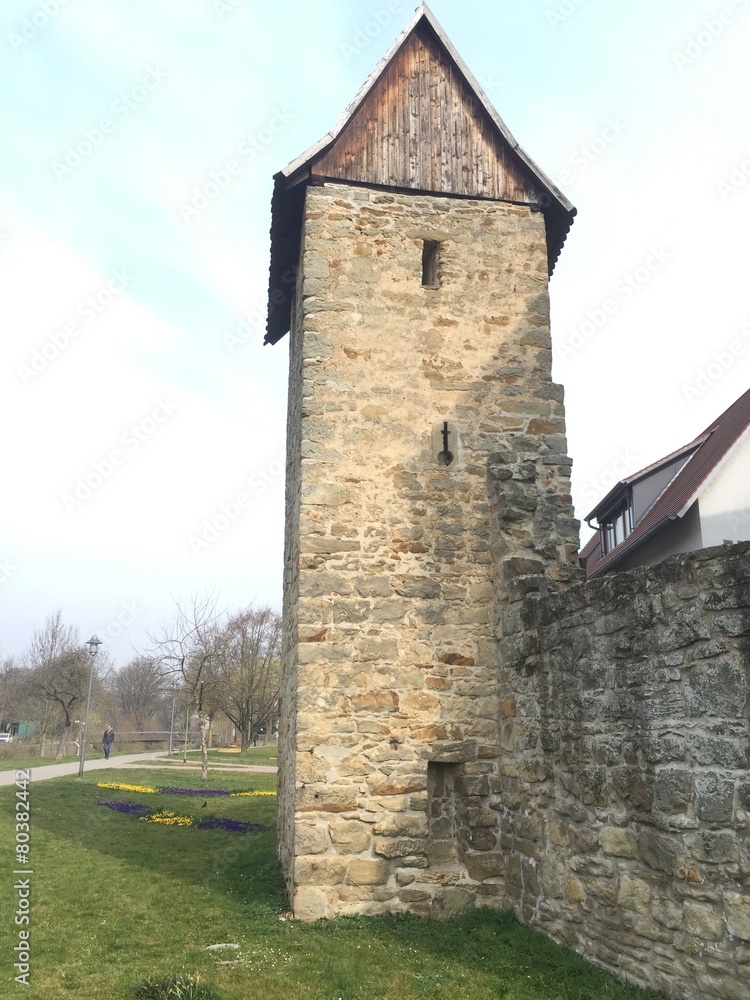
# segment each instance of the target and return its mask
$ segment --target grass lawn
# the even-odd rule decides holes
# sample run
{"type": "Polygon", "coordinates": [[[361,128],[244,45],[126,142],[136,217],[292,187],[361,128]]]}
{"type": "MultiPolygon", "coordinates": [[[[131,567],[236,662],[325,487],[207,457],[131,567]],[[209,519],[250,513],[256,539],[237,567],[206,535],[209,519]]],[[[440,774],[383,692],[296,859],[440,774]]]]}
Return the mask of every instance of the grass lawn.
{"type": "MultiPolygon", "coordinates": [[[[66,755],[57,760],[53,754],[44,757],[36,756],[10,756],[6,747],[0,751],[0,771],[38,767],[55,764],[75,762],[79,760],[78,755],[66,755]]],[[[104,755],[101,749],[92,751],[88,749],[86,755],[86,761],[103,759],[104,755]]],[[[141,752],[140,750],[123,750],[111,753],[111,757],[141,752]]]]}
{"type": "Polygon", "coordinates": [[[3,996],[22,996],[35,1000],[132,998],[134,985],[147,977],[194,973],[215,986],[217,1000],[258,1000],[281,996],[293,1000],[615,1000],[643,1000],[647,995],[585,965],[576,955],[519,926],[511,916],[481,909],[445,925],[413,917],[351,918],[306,925],[277,919],[287,907],[274,855],[274,797],[161,794],[97,788],[97,782],[219,790],[273,790],[275,775],[214,771],[203,787],[198,772],[170,767],[99,771],[29,785],[31,898],[31,985],[25,989],[13,982],[13,948],[18,939],[12,915],[17,903],[12,871],[19,868],[12,851],[15,787],[0,788],[0,850],[6,887],[0,924],[0,965],[3,996]],[[97,799],[137,804],[198,819],[219,817],[264,825],[259,833],[155,824],[97,804],[97,799]],[[240,944],[239,950],[207,951],[210,944],[240,944]]]}
{"type": "MultiPolygon", "coordinates": [[[[237,753],[222,752],[218,750],[208,750],[208,763],[213,764],[236,765],[248,764],[276,766],[278,753],[276,745],[263,747],[259,746],[255,748],[250,748],[244,755],[237,753]]],[[[200,751],[188,750],[187,761],[191,763],[200,763],[200,751]]],[[[173,755],[171,760],[180,763],[183,758],[182,753],[173,755]]]]}

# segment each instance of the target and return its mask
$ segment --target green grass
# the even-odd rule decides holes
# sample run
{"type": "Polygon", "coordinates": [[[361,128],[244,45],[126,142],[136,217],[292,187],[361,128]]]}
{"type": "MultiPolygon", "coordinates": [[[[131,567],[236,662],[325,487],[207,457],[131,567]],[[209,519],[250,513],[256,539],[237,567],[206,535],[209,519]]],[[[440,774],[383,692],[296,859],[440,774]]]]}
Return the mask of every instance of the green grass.
{"type": "MultiPolygon", "coordinates": [[[[16,769],[25,769],[59,763],[67,763],[77,761],[78,755],[70,755],[64,756],[57,760],[53,755],[49,757],[29,756],[26,755],[13,757],[0,750],[0,771],[4,771],[16,769]]],[[[89,759],[88,753],[86,758],[89,759]]]]}
{"type": "MultiPolygon", "coordinates": [[[[588,966],[576,955],[523,928],[509,915],[481,909],[445,925],[413,917],[351,918],[306,925],[277,919],[287,906],[275,860],[273,827],[275,798],[238,797],[203,798],[97,789],[97,781],[202,789],[199,772],[168,767],[90,772],[82,780],[67,777],[31,784],[31,986],[22,993],[31,1000],[134,998],[136,984],[164,982],[184,974],[200,974],[200,982],[214,987],[217,1000],[261,1000],[273,995],[303,1000],[607,1000],[635,1000],[648,996],[588,966]],[[98,797],[136,802],[198,817],[216,815],[268,825],[266,832],[245,834],[150,824],[96,805],[98,797]],[[239,943],[240,951],[206,951],[209,944],[239,943]]],[[[12,851],[14,788],[0,788],[0,858],[7,888],[0,913],[0,975],[15,996],[11,964],[16,935],[11,873],[16,867],[12,851]]],[[[213,771],[207,787],[234,790],[274,788],[275,775],[213,771]]]]}
{"type": "MultiPolygon", "coordinates": [[[[9,751],[7,747],[2,747],[0,751],[0,771],[4,771],[16,769],[25,769],[56,764],[75,762],[79,759],[78,755],[64,755],[60,759],[56,759],[53,753],[44,757],[24,755],[20,752],[18,756],[13,756],[14,750],[9,751]]],[[[87,749],[86,761],[104,759],[103,751],[87,749]]],[[[111,757],[143,752],[144,751],[123,749],[112,753],[111,757]]]]}
{"type": "MultiPolygon", "coordinates": [[[[225,753],[214,750],[208,750],[208,762],[230,765],[250,764],[276,766],[278,753],[276,745],[263,747],[249,748],[245,754],[225,753]]],[[[200,751],[188,751],[188,762],[196,763],[200,761],[200,751]]],[[[173,756],[172,760],[182,761],[182,754],[173,756]]]]}

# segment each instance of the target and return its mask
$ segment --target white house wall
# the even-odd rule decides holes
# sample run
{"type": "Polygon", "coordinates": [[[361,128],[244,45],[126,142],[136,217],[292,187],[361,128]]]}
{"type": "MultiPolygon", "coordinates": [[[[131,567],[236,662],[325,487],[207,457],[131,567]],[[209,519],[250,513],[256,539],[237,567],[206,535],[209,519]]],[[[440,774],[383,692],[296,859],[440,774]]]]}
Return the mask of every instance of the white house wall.
{"type": "Polygon", "coordinates": [[[702,548],[700,524],[696,502],[687,512],[684,517],[669,523],[650,539],[638,547],[630,554],[616,564],[616,571],[630,570],[638,566],[652,566],[674,554],[693,551],[702,548]]]}
{"type": "Polygon", "coordinates": [[[713,480],[700,495],[699,502],[702,542],[703,547],[718,545],[726,541],[736,542],[750,539],[750,434],[746,436],[713,480]]]}

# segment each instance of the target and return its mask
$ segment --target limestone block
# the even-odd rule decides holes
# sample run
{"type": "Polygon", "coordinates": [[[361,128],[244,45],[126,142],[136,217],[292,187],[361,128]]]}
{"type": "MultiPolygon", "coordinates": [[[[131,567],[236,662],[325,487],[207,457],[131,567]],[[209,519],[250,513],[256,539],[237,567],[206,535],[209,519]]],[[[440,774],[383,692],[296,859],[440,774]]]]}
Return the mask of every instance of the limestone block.
{"type": "Polygon", "coordinates": [[[608,859],[598,856],[580,855],[571,859],[570,866],[572,870],[578,874],[586,875],[599,878],[613,878],[616,874],[616,867],[614,862],[608,859]]]}
{"type": "Polygon", "coordinates": [[[416,578],[402,577],[393,581],[393,588],[397,594],[405,598],[418,598],[432,600],[441,597],[441,590],[439,582],[429,578],[416,578]]]}
{"type": "Polygon", "coordinates": [[[295,918],[302,921],[312,921],[328,916],[328,893],[321,889],[306,885],[297,888],[294,893],[292,903],[295,918]]]}
{"type": "Polygon", "coordinates": [[[647,865],[656,870],[672,875],[676,874],[680,867],[684,865],[686,860],[686,853],[683,843],[675,838],[647,829],[642,832],[639,838],[640,857],[647,865]]]}
{"type": "Polygon", "coordinates": [[[359,577],[356,581],[355,586],[358,593],[364,597],[390,597],[392,594],[392,589],[388,577],[359,577]]]}
{"type": "Polygon", "coordinates": [[[542,816],[539,814],[532,815],[525,813],[516,816],[516,834],[519,838],[533,842],[539,842],[542,838],[544,826],[542,816]]]}
{"type": "Polygon", "coordinates": [[[472,808],[467,809],[466,816],[467,823],[470,828],[481,827],[487,827],[492,828],[496,826],[497,822],[497,816],[495,812],[488,808],[472,808]]]}
{"type": "Polygon", "coordinates": [[[298,791],[296,801],[296,808],[298,812],[320,811],[325,812],[345,812],[357,809],[357,789],[347,785],[338,786],[332,785],[312,785],[303,787],[298,791]]]}
{"type": "Polygon", "coordinates": [[[321,824],[313,826],[299,822],[295,828],[294,842],[295,854],[300,855],[310,855],[326,853],[329,849],[327,827],[321,824]]]}
{"type": "Polygon", "coordinates": [[[476,760],[478,755],[478,748],[476,740],[465,740],[458,742],[448,742],[432,746],[429,750],[429,761],[437,763],[462,763],[476,760]]]}
{"type": "Polygon", "coordinates": [[[654,804],[657,810],[670,814],[677,814],[686,812],[693,796],[693,777],[688,771],[675,769],[666,769],[659,772],[656,778],[654,792],[654,804]]]}
{"type": "Polygon", "coordinates": [[[413,872],[407,871],[397,871],[395,876],[396,882],[399,887],[404,887],[413,884],[417,876],[413,872]]]}
{"type": "Polygon", "coordinates": [[[600,831],[599,842],[604,852],[613,856],[631,859],[638,859],[639,853],[637,839],[631,831],[616,827],[605,827],[600,831]]]}
{"type": "Polygon", "coordinates": [[[583,886],[579,880],[572,876],[568,876],[564,881],[564,894],[568,902],[573,903],[582,903],[586,898],[586,893],[583,886]]]}
{"type": "Polygon", "coordinates": [[[425,890],[413,888],[403,888],[398,894],[398,898],[405,903],[411,903],[430,900],[431,896],[431,892],[425,890]]]}
{"type": "Polygon", "coordinates": [[[331,841],[338,852],[342,854],[358,854],[370,848],[371,840],[371,831],[369,826],[356,821],[332,821],[329,826],[331,841]]]}
{"type": "Polygon", "coordinates": [[[747,1000],[747,982],[737,981],[729,975],[697,975],[697,982],[703,995],[713,997],[719,1000],[747,1000]]]}
{"type": "Polygon", "coordinates": [[[399,695],[397,691],[377,691],[354,695],[351,699],[351,706],[353,711],[358,713],[363,712],[395,712],[399,710],[399,695]]]}
{"type": "Polygon", "coordinates": [[[697,817],[705,822],[726,824],[731,823],[733,816],[734,788],[734,781],[717,773],[709,773],[697,776],[695,780],[695,809],[697,817]]]}
{"type": "Polygon", "coordinates": [[[372,809],[378,812],[404,812],[415,807],[415,803],[419,801],[419,793],[413,793],[410,795],[400,795],[372,797],[368,803],[368,808],[372,809]]]}
{"type": "Polygon", "coordinates": [[[464,860],[469,878],[476,882],[482,882],[487,879],[504,875],[506,866],[506,855],[502,852],[467,853],[464,860]]]}
{"type": "Polygon", "coordinates": [[[618,894],[616,885],[612,882],[608,882],[601,879],[586,879],[583,884],[588,895],[604,906],[611,909],[615,907],[617,903],[618,894]]]}
{"type": "Polygon", "coordinates": [[[351,491],[341,486],[333,484],[306,484],[301,489],[301,504],[328,506],[338,506],[351,501],[351,491]]]}
{"type": "Polygon", "coordinates": [[[686,684],[686,699],[689,712],[698,719],[713,716],[720,718],[741,718],[747,701],[750,682],[745,669],[724,657],[718,657],[704,663],[696,664],[686,684]]]}
{"type": "Polygon", "coordinates": [[[414,715],[421,713],[433,713],[440,708],[440,699],[436,696],[427,692],[410,692],[403,695],[401,702],[401,707],[404,712],[414,715]]]}
{"type": "Polygon", "coordinates": [[[646,880],[626,874],[621,877],[618,895],[618,903],[623,909],[640,913],[645,916],[649,914],[650,910],[651,892],[649,884],[646,880]]]}
{"type": "Polygon", "coordinates": [[[422,840],[417,838],[402,838],[400,839],[381,839],[374,842],[373,847],[376,854],[386,858],[400,858],[412,855],[418,855],[424,853],[427,849],[429,845],[426,839],[422,840]]]}
{"type": "Polygon", "coordinates": [[[376,822],[373,828],[375,834],[387,837],[426,837],[428,833],[428,821],[426,815],[411,813],[394,813],[376,822]]]}
{"type": "Polygon", "coordinates": [[[743,941],[750,941],[750,896],[728,892],[724,893],[724,905],[726,913],[727,927],[729,933],[743,941]]]}
{"type": "Polygon", "coordinates": [[[365,662],[388,661],[397,661],[399,654],[397,639],[386,639],[360,638],[355,641],[356,659],[365,662]]]}
{"type": "Polygon", "coordinates": [[[652,914],[654,919],[666,927],[671,930],[677,930],[682,927],[684,918],[683,908],[668,900],[662,899],[654,899],[652,907],[652,914]]]}
{"type": "Polygon", "coordinates": [[[335,885],[343,882],[346,875],[348,862],[346,858],[335,856],[316,856],[303,856],[296,858],[294,870],[294,877],[297,885],[335,885]]]}
{"type": "Polygon", "coordinates": [[[440,920],[448,920],[466,913],[475,906],[475,896],[467,890],[452,887],[443,890],[434,897],[431,915],[440,920]]]}
{"type": "Polygon", "coordinates": [[[328,770],[328,763],[320,758],[311,753],[298,753],[295,756],[296,764],[295,768],[296,780],[305,784],[318,783],[322,783],[326,781],[328,770]]]}
{"type": "Polygon", "coordinates": [[[346,879],[349,884],[357,886],[368,886],[381,885],[387,882],[389,875],[389,866],[386,860],[367,860],[357,859],[350,862],[346,875],[346,879]]]}
{"type": "Polygon", "coordinates": [[[715,912],[711,906],[698,902],[687,901],[684,906],[685,916],[685,926],[688,933],[702,941],[720,941],[724,935],[724,917],[723,912],[715,912]]]}
{"type": "Polygon", "coordinates": [[[385,775],[374,774],[367,777],[367,782],[371,796],[386,796],[407,794],[411,792],[425,792],[427,788],[427,777],[426,773],[401,775],[385,775]]]}

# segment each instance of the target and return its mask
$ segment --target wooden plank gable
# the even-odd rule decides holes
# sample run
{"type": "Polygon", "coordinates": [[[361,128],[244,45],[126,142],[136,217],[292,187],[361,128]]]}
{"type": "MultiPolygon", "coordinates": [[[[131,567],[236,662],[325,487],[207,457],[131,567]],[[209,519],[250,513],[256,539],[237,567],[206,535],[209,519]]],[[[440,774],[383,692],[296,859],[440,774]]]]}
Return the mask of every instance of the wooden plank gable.
{"type": "Polygon", "coordinates": [[[311,175],[323,178],[464,196],[532,203],[538,200],[536,179],[522,166],[427,23],[423,20],[412,32],[333,143],[310,164],[311,175]]]}
{"type": "Polygon", "coordinates": [[[332,130],[276,175],[272,205],[269,305],[266,343],[275,343],[289,331],[293,293],[286,280],[297,264],[305,188],[309,182],[338,181],[396,189],[530,204],[544,213],[550,275],[562,248],[577,210],[518,144],[425,3],[421,5],[332,130]]]}

